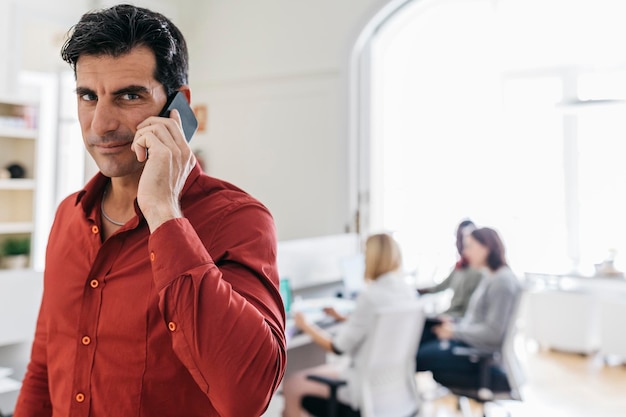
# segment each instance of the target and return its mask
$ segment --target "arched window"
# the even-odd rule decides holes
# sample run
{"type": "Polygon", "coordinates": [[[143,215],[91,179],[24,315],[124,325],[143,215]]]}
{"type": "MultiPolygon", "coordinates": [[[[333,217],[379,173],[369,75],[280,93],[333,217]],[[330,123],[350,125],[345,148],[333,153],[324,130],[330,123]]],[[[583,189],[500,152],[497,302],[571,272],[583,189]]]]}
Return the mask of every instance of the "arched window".
{"type": "Polygon", "coordinates": [[[444,277],[455,260],[454,231],[457,223],[467,217],[500,231],[507,246],[509,259],[516,272],[566,272],[572,268],[587,273],[613,249],[618,250],[617,262],[626,255],[626,198],[623,189],[626,184],[626,106],[622,100],[626,99],[626,26],[619,20],[626,10],[626,4],[617,0],[431,0],[415,0],[386,15],[364,44],[356,64],[360,91],[353,127],[361,147],[359,176],[361,225],[364,231],[393,230],[403,246],[407,269],[415,269],[423,282],[444,277]]]}

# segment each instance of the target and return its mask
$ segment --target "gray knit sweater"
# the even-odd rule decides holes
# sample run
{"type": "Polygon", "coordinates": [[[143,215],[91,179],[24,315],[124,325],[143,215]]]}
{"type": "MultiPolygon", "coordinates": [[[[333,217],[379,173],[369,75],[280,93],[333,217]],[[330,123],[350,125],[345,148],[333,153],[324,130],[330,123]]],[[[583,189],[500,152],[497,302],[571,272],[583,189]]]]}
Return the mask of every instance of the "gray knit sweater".
{"type": "Polygon", "coordinates": [[[449,288],[453,290],[453,294],[449,308],[443,314],[456,318],[460,318],[465,315],[472,295],[478,286],[482,279],[483,275],[482,271],[470,268],[460,268],[453,270],[445,280],[439,284],[427,290],[428,293],[436,293],[445,290],[449,288]]]}
{"type": "Polygon", "coordinates": [[[466,314],[455,327],[454,338],[464,342],[476,348],[491,351],[499,350],[502,346],[503,341],[511,322],[515,301],[521,289],[521,284],[508,266],[504,266],[493,273],[487,272],[472,296],[470,300],[466,314]]]}

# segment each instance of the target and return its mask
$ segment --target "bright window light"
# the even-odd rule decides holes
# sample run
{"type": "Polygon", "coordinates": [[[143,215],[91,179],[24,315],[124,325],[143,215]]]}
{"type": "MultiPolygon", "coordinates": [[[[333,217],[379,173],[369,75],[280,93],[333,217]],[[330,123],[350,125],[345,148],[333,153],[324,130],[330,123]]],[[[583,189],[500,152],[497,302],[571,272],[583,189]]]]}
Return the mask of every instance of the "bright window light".
{"type": "Polygon", "coordinates": [[[459,221],[469,217],[480,225],[493,227],[500,231],[507,247],[509,260],[516,273],[588,271],[614,248],[626,262],[626,257],[626,219],[626,200],[620,190],[626,182],[626,164],[619,161],[626,153],[626,105],[615,102],[590,110],[577,109],[580,100],[612,100],[626,98],[626,26],[617,18],[626,12],[625,1],[570,0],[428,1],[417,1],[386,23],[371,44],[372,102],[370,165],[370,231],[393,230],[403,247],[406,269],[417,271],[419,281],[426,283],[444,278],[456,260],[454,229],[459,221]]]}

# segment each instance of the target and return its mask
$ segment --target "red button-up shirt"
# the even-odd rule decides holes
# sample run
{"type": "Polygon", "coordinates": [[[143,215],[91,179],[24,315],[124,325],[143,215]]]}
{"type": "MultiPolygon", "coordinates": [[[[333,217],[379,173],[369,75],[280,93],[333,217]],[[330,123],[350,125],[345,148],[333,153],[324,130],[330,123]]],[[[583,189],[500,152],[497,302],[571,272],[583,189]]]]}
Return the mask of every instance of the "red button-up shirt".
{"type": "Polygon", "coordinates": [[[284,333],[284,311],[278,287],[275,228],[270,214],[262,204],[232,185],[207,176],[196,166],[187,181],[180,201],[185,218],[167,221],[151,234],[136,204],[136,216],[107,240],[102,243],[100,202],[108,179],[99,173],[82,191],[61,202],[49,238],[44,279],[44,293],[30,361],[14,417],[130,417],[193,417],[197,416],[254,417],[262,414],[282,377],[286,361],[284,333]]]}

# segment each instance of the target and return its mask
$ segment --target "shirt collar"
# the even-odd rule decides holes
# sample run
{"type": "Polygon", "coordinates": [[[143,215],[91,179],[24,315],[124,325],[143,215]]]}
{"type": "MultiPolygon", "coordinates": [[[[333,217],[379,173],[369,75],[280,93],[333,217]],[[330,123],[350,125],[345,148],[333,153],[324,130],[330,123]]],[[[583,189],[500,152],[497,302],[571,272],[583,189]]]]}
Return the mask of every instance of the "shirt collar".
{"type": "Polygon", "coordinates": [[[77,195],[76,198],[75,205],[81,204],[86,215],[89,215],[97,201],[101,198],[102,194],[107,183],[109,182],[110,178],[105,176],[99,171],[85,186],[77,195]]]}

